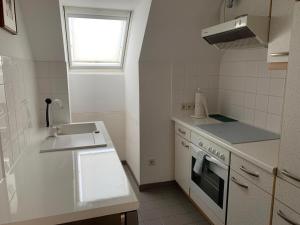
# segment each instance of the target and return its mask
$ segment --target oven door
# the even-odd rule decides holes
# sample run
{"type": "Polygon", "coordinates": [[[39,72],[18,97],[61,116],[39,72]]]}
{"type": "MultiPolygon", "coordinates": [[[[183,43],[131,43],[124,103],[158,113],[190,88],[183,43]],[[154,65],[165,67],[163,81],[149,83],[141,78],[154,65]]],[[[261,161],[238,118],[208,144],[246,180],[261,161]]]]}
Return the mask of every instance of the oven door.
{"type": "Polygon", "coordinates": [[[192,156],[191,179],[191,191],[195,192],[199,198],[199,200],[207,205],[225,225],[226,217],[227,195],[228,183],[228,179],[229,173],[228,166],[222,163],[222,162],[215,158],[205,151],[199,148],[194,145],[191,146],[192,152],[192,156]],[[202,161],[201,172],[197,174],[194,169],[197,162],[197,159],[202,161]]]}

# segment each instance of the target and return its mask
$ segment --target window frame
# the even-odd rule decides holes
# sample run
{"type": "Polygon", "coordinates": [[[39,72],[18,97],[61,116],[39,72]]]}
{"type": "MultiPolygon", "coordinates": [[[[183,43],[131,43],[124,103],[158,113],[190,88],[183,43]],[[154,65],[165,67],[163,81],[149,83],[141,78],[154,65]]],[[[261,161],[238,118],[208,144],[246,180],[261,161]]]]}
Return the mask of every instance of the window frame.
{"type": "Polygon", "coordinates": [[[68,62],[70,71],[83,71],[81,70],[90,71],[110,71],[108,70],[117,71],[123,71],[124,67],[125,59],[127,51],[127,46],[128,42],[130,25],[132,12],[127,10],[118,10],[102,9],[88,8],[74,7],[64,6],[64,13],[66,40],[66,46],[68,58],[68,62]],[[72,60],[71,39],[69,21],[69,17],[82,18],[100,19],[121,20],[125,20],[126,22],[121,59],[120,65],[113,66],[107,65],[96,65],[97,63],[96,61],[94,65],[88,65],[88,63],[85,65],[74,65],[72,60]]]}

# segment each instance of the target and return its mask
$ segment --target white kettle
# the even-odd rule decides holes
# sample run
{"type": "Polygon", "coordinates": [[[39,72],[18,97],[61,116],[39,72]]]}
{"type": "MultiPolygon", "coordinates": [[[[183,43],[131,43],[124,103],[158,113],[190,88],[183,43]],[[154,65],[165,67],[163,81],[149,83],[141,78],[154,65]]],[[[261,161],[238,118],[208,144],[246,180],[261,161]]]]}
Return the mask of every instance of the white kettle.
{"type": "Polygon", "coordinates": [[[191,116],[194,118],[196,118],[201,119],[206,118],[210,115],[208,114],[207,101],[206,96],[202,93],[200,92],[200,88],[198,88],[196,93],[195,96],[195,111],[194,115],[191,116]]]}

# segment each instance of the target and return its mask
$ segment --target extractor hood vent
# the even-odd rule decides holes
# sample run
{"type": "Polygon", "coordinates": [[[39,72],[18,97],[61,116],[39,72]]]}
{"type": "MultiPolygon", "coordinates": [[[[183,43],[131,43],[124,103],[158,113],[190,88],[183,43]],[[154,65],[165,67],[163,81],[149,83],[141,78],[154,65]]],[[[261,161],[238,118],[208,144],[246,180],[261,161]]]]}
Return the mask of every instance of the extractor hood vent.
{"type": "Polygon", "coordinates": [[[202,37],[210,44],[215,45],[218,49],[241,48],[248,48],[262,46],[267,47],[268,39],[269,17],[250,16],[246,15],[238,18],[234,20],[230,21],[211,27],[202,30],[202,37]]]}

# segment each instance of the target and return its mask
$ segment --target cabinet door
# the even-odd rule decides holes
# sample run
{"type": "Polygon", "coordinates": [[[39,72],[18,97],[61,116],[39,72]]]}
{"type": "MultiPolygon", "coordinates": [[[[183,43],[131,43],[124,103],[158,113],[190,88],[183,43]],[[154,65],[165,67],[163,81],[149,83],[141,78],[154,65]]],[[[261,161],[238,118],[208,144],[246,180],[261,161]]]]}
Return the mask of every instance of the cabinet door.
{"type": "Polygon", "coordinates": [[[279,161],[279,176],[282,178],[287,180],[300,188],[300,103],[300,66],[299,62],[300,56],[300,10],[300,2],[296,2],[295,6],[294,19],[291,38],[291,43],[287,81],[286,88],[285,104],[284,108],[283,119],[283,125],[279,161]]]}
{"type": "Polygon", "coordinates": [[[189,142],[182,138],[178,135],[176,135],[175,140],[175,179],[182,189],[188,194],[189,194],[190,179],[191,155],[189,146],[189,142]]]}
{"type": "Polygon", "coordinates": [[[273,221],[272,225],[296,225],[300,224],[300,215],[286,206],[280,202],[279,201],[275,201],[274,206],[273,221]]]}
{"type": "Polygon", "coordinates": [[[272,196],[262,190],[232,170],[230,178],[228,200],[228,206],[227,225],[270,225],[271,212],[272,196]]]}
{"type": "Polygon", "coordinates": [[[4,177],[3,164],[1,154],[0,155],[0,184],[1,182],[2,181],[4,177]]]}
{"type": "Polygon", "coordinates": [[[270,36],[268,48],[268,62],[288,62],[289,45],[290,41],[291,33],[291,29],[293,17],[293,8],[296,0],[272,0],[272,12],[270,30],[270,36]]]}

